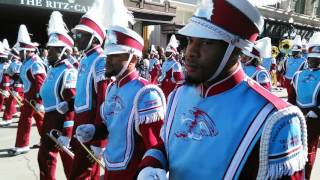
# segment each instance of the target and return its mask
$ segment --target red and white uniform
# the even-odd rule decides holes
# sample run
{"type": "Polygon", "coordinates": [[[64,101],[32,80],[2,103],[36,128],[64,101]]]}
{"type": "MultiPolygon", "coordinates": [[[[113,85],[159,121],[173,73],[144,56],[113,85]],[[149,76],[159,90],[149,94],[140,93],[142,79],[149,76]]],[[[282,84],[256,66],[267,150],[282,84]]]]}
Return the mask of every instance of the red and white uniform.
{"type": "Polygon", "coordinates": [[[183,83],[184,79],[182,68],[179,62],[178,62],[174,59],[169,59],[164,62],[162,67],[161,76],[159,77],[159,81],[161,84],[160,86],[164,93],[166,97],[167,98],[172,91],[176,88],[183,83]]]}
{"type": "Polygon", "coordinates": [[[32,122],[32,118],[35,118],[37,128],[40,135],[42,130],[43,121],[43,117],[36,113],[35,109],[34,109],[25,101],[34,102],[32,103],[42,104],[42,100],[39,94],[40,89],[43,83],[46,76],[46,71],[41,59],[38,55],[34,55],[26,59],[21,66],[20,77],[23,83],[24,87],[24,102],[21,111],[16,139],[15,147],[21,148],[29,146],[29,141],[30,133],[32,122]]]}
{"type": "MultiPolygon", "coordinates": [[[[105,92],[108,82],[105,76],[105,59],[101,56],[102,50],[100,46],[98,46],[86,52],[85,57],[80,61],[78,77],[77,82],[76,89],[77,93],[75,99],[75,128],[82,124],[103,124],[99,113],[99,108],[103,101],[105,96],[105,92]]],[[[75,155],[74,164],[70,175],[70,179],[84,179],[88,178],[93,179],[100,179],[100,166],[96,163],[92,163],[87,157],[87,153],[79,143],[76,140],[73,145],[75,151],[75,155]]],[[[86,144],[90,150],[90,145],[103,148],[106,144],[106,140],[100,140],[94,142],[90,144],[86,144]]]]}
{"type": "Polygon", "coordinates": [[[2,111],[3,104],[6,102],[4,101],[10,97],[4,97],[8,95],[8,92],[10,88],[10,77],[7,72],[7,70],[10,64],[8,62],[4,62],[0,64],[0,81],[1,79],[0,86],[0,91],[1,89],[0,98],[0,111],[2,111]]]}
{"type": "MultiPolygon", "coordinates": [[[[10,77],[11,83],[11,87],[12,91],[15,96],[20,96],[17,98],[23,99],[23,85],[21,80],[19,76],[20,76],[20,71],[22,63],[17,59],[13,59],[8,69],[8,73],[10,77]]],[[[16,111],[16,106],[17,102],[15,98],[11,95],[10,95],[6,102],[6,109],[5,109],[3,117],[4,121],[7,121],[12,119],[13,114],[15,114],[17,110],[16,111]]]]}
{"type": "Polygon", "coordinates": [[[115,82],[108,87],[105,100],[100,109],[100,113],[103,119],[104,123],[96,128],[96,136],[102,138],[108,138],[108,144],[104,153],[104,158],[106,166],[105,180],[132,180],[135,176],[141,160],[145,151],[151,148],[161,142],[160,133],[160,129],[163,123],[165,104],[164,106],[165,99],[160,88],[154,85],[147,85],[149,84],[147,80],[140,77],[139,76],[137,71],[133,71],[121,79],[115,82]]]}
{"type": "MultiPolygon", "coordinates": [[[[53,67],[49,70],[48,75],[42,87],[40,92],[41,96],[48,97],[45,99],[43,99],[45,111],[44,121],[42,133],[41,138],[41,143],[40,148],[38,154],[38,158],[40,173],[40,179],[50,180],[49,179],[56,180],[55,173],[58,151],[57,145],[45,134],[49,134],[51,130],[55,129],[61,131],[63,136],[67,137],[71,139],[73,130],[74,120],[74,111],[73,109],[74,97],[76,93],[75,89],[77,77],[77,72],[75,68],[67,61],[69,60],[64,60],[53,67]],[[59,109],[58,104],[64,102],[69,109],[64,112],[59,112],[58,109],[59,109]]],[[[62,161],[66,177],[68,177],[72,166],[73,158],[71,157],[62,150],[60,154],[62,161]]]]}
{"type": "Polygon", "coordinates": [[[149,59],[149,66],[150,82],[153,84],[157,84],[158,76],[160,75],[161,71],[161,65],[159,60],[155,58],[151,58],[153,59],[149,59]]]}

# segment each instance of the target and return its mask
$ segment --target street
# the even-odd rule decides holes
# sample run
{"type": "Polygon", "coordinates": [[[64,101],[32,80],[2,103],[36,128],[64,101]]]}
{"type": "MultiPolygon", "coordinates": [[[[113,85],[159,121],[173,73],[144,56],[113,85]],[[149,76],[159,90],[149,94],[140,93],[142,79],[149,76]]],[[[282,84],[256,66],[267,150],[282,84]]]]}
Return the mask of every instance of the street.
{"type": "MultiPolygon", "coordinates": [[[[18,180],[22,179],[29,180],[39,180],[39,170],[37,161],[37,157],[38,149],[31,149],[29,153],[13,157],[8,157],[7,152],[8,149],[14,146],[17,127],[17,123],[13,123],[8,127],[0,128],[0,169],[1,179],[8,180],[6,179],[14,180],[18,180]]],[[[318,150],[316,163],[314,169],[312,173],[312,180],[316,180],[320,179],[320,155],[318,150]]],[[[34,124],[31,131],[30,146],[39,143],[39,136],[36,128],[34,124]]],[[[58,157],[58,161],[56,175],[57,180],[62,180],[66,179],[62,167],[61,161],[58,157]]],[[[277,90],[273,92],[278,96],[286,100],[286,93],[282,90],[277,90]]],[[[101,168],[101,174],[103,171],[101,168]]],[[[17,121],[17,119],[14,120],[17,121]]]]}

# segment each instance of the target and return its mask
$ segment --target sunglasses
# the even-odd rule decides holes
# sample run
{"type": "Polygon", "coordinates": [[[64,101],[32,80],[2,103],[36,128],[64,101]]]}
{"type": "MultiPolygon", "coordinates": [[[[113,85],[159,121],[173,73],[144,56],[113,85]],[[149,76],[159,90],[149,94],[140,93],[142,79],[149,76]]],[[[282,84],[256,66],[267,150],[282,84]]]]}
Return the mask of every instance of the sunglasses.
{"type": "Polygon", "coordinates": [[[73,39],[78,39],[82,38],[82,33],[77,33],[73,35],[73,39]]]}

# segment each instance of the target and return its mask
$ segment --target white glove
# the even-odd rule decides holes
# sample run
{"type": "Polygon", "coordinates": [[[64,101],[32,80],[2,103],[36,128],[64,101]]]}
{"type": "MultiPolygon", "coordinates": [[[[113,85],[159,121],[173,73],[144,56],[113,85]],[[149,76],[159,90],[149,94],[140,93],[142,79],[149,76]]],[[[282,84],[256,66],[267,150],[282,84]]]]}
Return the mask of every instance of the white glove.
{"type": "Polygon", "coordinates": [[[42,104],[36,103],[35,107],[36,111],[40,112],[44,112],[44,106],[42,104]]]}
{"type": "Polygon", "coordinates": [[[20,96],[18,92],[14,91],[12,92],[14,96],[20,98],[20,96]]]}
{"type": "Polygon", "coordinates": [[[311,111],[308,112],[306,116],[306,117],[313,118],[318,118],[318,116],[315,112],[311,110],[311,111]]]}
{"type": "Polygon", "coordinates": [[[10,96],[10,93],[8,91],[4,90],[2,92],[3,96],[7,97],[6,98],[10,96]]]}
{"type": "Polygon", "coordinates": [[[99,159],[101,158],[105,149],[105,148],[98,147],[91,145],[90,146],[91,150],[92,150],[95,157],[99,159]]]}
{"type": "Polygon", "coordinates": [[[69,137],[65,136],[59,136],[58,140],[57,138],[58,143],[62,145],[63,146],[67,147],[68,149],[70,146],[70,141],[71,139],[69,137]]]}
{"type": "Polygon", "coordinates": [[[66,101],[62,101],[64,102],[59,102],[61,103],[57,104],[56,109],[60,114],[64,114],[69,110],[68,105],[68,104],[66,101]]]}
{"type": "Polygon", "coordinates": [[[78,126],[76,130],[76,136],[79,141],[83,143],[85,143],[91,141],[95,133],[95,126],[92,124],[84,124],[79,126],[78,126]]]}
{"type": "Polygon", "coordinates": [[[143,169],[142,169],[137,178],[137,180],[167,180],[166,173],[166,171],[162,169],[159,168],[147,167],[143,169]]]}

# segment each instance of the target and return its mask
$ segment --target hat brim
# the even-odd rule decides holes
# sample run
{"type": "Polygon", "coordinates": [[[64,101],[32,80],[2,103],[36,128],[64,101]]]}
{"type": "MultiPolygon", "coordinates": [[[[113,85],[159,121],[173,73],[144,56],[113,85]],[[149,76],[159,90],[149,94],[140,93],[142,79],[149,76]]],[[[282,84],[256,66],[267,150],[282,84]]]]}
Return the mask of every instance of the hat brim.
{"type": "Polygon", "coordinates": [[[195,17],[191,17],[193,18],[189,20],[191,21],[181,29],[178,32],[179,34],[190,37],[202,38],[207,39],[222,40],[227,41],[227,39],[223,37],[221,33],[219,34],[213,30],[218,28],[215,26],[210,22],[209,22],[206,20],[195,17]],[[209,28],[210,26],[210,30],[209,28]]]}
{"type": "Polygon", "coordinates": [[[131,52],[136,55],[140,57],[142,56],[142,52],[137,50],[133,48],[129,48],[125,46],[110,44],[112,45],[105,45],[103,55],[106,56],[110,55],[119,54],[129,53],[131,52]]]}
{"type": "Polygon", "coordinates": [[[82,25],[78,25],[74,27],[71,31],[74,35],[77,30],[85,31],[95,36],[100,42],[102,45],[103,39],[104,38],[99,35],[92,29],[87,26],[82,25]]]}

